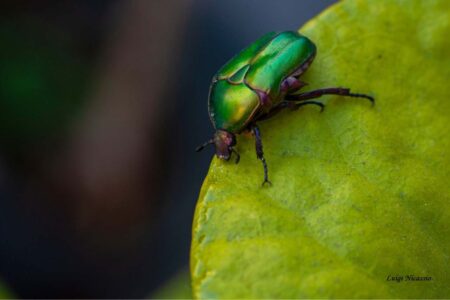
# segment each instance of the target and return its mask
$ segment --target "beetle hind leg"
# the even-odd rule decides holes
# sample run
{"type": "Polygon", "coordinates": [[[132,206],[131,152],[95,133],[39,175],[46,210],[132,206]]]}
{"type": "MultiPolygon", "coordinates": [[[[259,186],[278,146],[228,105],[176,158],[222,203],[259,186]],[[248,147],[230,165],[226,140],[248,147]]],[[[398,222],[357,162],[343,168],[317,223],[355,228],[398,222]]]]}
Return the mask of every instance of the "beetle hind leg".
{"type": "Polygon", "coordinates": [[[303,101],[298,103],[294,102],[288,102],[288,107],[292,110],[296,110],[300,108],[301,106],[308,105],[308,104],[315,105],[320,107],[320,111],[323,112],[325,108],[325,106],[323,103],[315,101],[303,101]]]}
{"type": "Polygon", "coordinates": [[[294,95],[292,94],[286,96],[284,100],[291,101],[301,101],[318,98],[324,95],[337,95],[351,97],[360,98],[364,98],[370,101],[374,106],[375,100],[372,96],[364,94],[356,93],[351,93],[349,88],[338,88],[334,87],[332,88],[325,88],[306,92],[294,95]]]}
{"type": "Polygon", "coordinates": [[[292,110],[296,110],[302,106],[310,104],[315,105],[320,107],[322,113],[324,111],[325,107],[323,103],[315,101],[305,101],[297,102],[290,100],[284,100],[267,113],[263,114],[256,119],[256,121],[260,121],[268,119],[279,113],[282,109],[288,108],[292,110]]]}

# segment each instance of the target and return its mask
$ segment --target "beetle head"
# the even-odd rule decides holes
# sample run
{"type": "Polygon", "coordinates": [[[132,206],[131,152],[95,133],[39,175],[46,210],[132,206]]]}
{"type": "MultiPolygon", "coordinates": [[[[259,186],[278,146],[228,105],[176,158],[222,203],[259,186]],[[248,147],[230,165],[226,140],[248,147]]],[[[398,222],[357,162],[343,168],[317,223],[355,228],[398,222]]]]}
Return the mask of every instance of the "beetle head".
{"type": "Polygon", "coordinates": [[[220,129],[215,132],[213,139],[215,147],[216,152],[216,156],[221,159],[228,160],[229,160],[231,156],[232,148],[236,143],[236,139],[234,134],[224,130],[220,129]]]}
{"type": "Polygon", "coordinates": [[[208,145],[213,144],[215,145],[216,155],[219,158],[228,161],[230,158],[233,151],[236,155],[236,163],[239,163],[240,157],[236,150],[232,148],[236,143],[236,139],[234,134],[222,129],[218,129],[214,134],[213,138],[196,148],[197,153],[198,152],[208,145]]]}

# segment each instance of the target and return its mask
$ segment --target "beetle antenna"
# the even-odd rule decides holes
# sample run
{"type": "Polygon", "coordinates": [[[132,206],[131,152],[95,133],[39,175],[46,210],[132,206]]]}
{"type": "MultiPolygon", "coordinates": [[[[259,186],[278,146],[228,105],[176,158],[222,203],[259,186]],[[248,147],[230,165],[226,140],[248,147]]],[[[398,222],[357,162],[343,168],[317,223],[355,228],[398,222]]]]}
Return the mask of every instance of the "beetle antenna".
{"type": "Polygon", "coordinates": [[[203,144],[197,147],[195,151],[198,152],[200,152],[204,148],[209,145],[214,143],[213,139],[211,139],[209,140],[203,144]]]}

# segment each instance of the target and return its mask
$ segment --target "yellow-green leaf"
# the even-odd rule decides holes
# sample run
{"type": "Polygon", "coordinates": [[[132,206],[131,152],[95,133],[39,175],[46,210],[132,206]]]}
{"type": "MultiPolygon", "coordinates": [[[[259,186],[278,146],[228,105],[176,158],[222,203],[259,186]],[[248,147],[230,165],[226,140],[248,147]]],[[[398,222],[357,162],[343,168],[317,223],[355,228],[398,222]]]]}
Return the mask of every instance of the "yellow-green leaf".
{"type": "Polygon", "coordinates": [[[347,0],[333,6],[299,30],[312,39],[318,47],[316,60],[303,78],[309,84],[308,89],[333,86],[351,87],[352,91],[374,95],[377,102],[373,108],[367,100],[332,96],[322,97],[327,109],[322,113],[315,107],[306,106],[296,111],[286,111],[260,124],[272,187],[260,187],[263,177],[262,166],[256,158],[252,135],[239,135],[237,149],[241,154],[241,162],[237,165],[214,158],[201,191],[194,219],[191,264],[194,296],[198,298],[331,298],[450,298],[450,292],[450,87],[450,0],[347,0]],[[431,280],[417,281],[407,280],[410,275],[425,277],[431,280]],[[402,281],[388,280],[402,276],[402,281]]]}

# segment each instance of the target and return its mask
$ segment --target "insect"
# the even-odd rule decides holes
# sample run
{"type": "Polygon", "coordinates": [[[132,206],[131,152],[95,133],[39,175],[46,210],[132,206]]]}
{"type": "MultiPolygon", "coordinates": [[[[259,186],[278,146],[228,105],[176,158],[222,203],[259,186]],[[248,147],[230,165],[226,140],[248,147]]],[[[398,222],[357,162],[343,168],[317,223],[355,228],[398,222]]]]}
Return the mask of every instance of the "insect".
{"type": "Polygon", "coordinates": [[[267,164],[264,156],[261,135],[257,122],[270,118],[285,108],[295,109],[308,104],[320,106],[321,111],[325,108],[323,103],[310,100],[326,95],[337,95],[369,99],[374,105],[375,99],[369,95],[352,93],[349,88],[333,87],[303,92],[299,92],[306,84],[299,79],[304,72],[309,68],[316,54],[316,46],[310,39],[294,31],[272,32],[263,36],[243,50],[224,65],[213,77],[209,92],[208,107],[209,115],[215,130],[213,137],[195,150],[199,152],[207,145],[214,144],[216,156],[221,159],[228,161],[234,152],[237,164],[240,157],[234,147],[236,143],[235,135],[245,131],[251,131],[255,138],[256,153],[257,157],[262,163],[264,170],[264,179],[263,184],[270,184],[267,164]]]}

